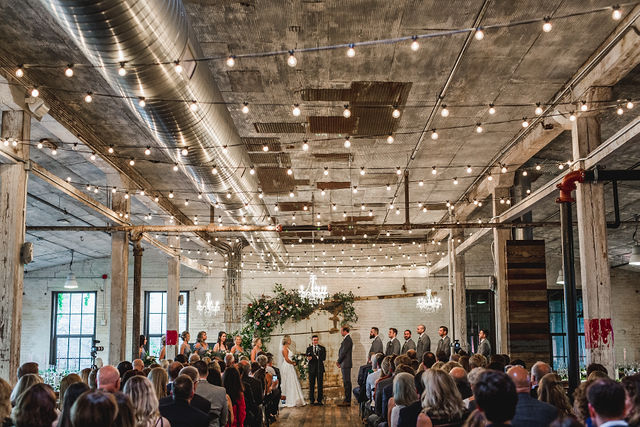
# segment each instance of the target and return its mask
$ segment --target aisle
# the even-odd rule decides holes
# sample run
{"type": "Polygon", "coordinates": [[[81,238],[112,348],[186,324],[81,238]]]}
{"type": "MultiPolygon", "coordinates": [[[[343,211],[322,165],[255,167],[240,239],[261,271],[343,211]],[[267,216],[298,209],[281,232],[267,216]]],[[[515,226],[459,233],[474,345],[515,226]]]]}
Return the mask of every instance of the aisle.
{"type": "Polygon", "coordinates": [[[312,406],[308,405],[300,408],[283,408],[280,412],[279,420],[272,426],[283,427],[295,426],[306,427],[320,427],[328,426],[335,427],[358,426],[363,425],[358,414],[358,407],[353,402],[350,408],[336,406],[335,404],[329,404],[322,406],[312,406]]]}

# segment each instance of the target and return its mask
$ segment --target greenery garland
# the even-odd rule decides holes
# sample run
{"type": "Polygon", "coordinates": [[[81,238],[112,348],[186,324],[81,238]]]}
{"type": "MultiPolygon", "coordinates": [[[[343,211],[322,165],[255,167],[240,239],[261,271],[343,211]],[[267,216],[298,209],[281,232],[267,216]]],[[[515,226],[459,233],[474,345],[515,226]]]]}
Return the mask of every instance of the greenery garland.
{"type": "Polygon", "coordinates": [[[314,305],[301,298],[296,290],[287,290],[280,284],[274,284],[274,297],[263,295],[259,298],[254,298],[248,305],[244,314],[245,326],[238,334],[243,337],[243,346],[247,341],[247,345],[251,346],[250,341],[255,337],[260,337],[264,342],[268,342],[275,328],[282,325],[288,320],[298,322],[309,317],[318,310],[323,310],[342,317],[341,324],[355,323],[358,319],[354,305],[355,297],[352,292],[338,292],[322,305],[314,305]]]}

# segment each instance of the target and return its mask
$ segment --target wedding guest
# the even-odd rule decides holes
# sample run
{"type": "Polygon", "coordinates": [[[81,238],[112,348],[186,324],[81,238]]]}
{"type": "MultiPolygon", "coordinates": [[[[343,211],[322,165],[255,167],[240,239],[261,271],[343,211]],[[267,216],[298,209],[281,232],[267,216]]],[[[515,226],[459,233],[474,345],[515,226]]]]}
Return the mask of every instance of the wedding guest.
{"type": "Polygon", "coordinates": [[[117,364],[116,368],[118,371],[120,378],[122,378],[126,372],[133,369],[133,366],[131,362],[127,361],[122,361],[117,364]]]}
{"type": "MultiPolygon", "coordinates": [[[[40,382],[33,385],[27,389],[17,397],[16,405],[13,411],[12,417],[16,427],[51,427],[53,422],[57,419],[56,397],[54,392],[49,385],[40,382]]],[[[21,382],[27,376],[32,374],[27,374],[21,378],[21,382]]]]}
{"type": "Polygon", "coordinates": [[[147,346],[147,339],[144,335],[140,335],[139,339],[139,343],[138,358],[140,359],[144,359],[147,355],[146,344],[147,346]]]}
{"type": "Polygon", "coordinates": [[[205,427],[209,425],[209,418],[207,414],[191,406],[190,402],[194,394],[194,384],[190,377],[186,375],[180,375],[174,380],[173,395],[172,401],[166,405],[161,405],[159,409],[162,416],[169,420],[172,427],[205,427]]]}
{"type": "Polygon", "coordinates": [[[133,367],[134,370],[143,371],[144,367],[144,363],[143,360],[139,359],[135,359],[132,363],[133,367]]]}
{"type": "Polygon", "coordinates": [[[625,392],[622,385],[608,378],[602,378],[597,380],[588,388],[587,393],[589,404],[589,412],[594,425],[598,427],[603,426],[625,426],[628,424],[624,421],[625,409],[625,392]]]}
{"type": "Polygon", "coordinates": [[[10,418],[12,409],[10,396],[12,390],[10,386],[4,379],[0,378],[0,426],[5,427],[9,427],[14,424],[10,418]]]}
{"type": "Polygon", "coordinates": [[[88,385],[89,383],[89,376],[92,370],[91,368],[84,368],[83,370],[82,368],[80,375],[83,382],[88,385]]]}
{"type": "Polygon", "coordinates": [[[474,390],[474,395],[479,409],[485,416],[488,422],[493,426],[508,425],[515,415],[518,398],[515,384],[505,373],[491,370],[486,370],[479,377],[474,390]]]}
{"type": "Polygon", "coordinates": [[[82,382],[82,380],[80,376],[74,373],[70,373],[72,374],[67,375],[60,381],[59,388],[59,409],[61,409],[64,401],[64,396],[66,391],[69,386],[75,383],[82,382]]]}
{"type": "Polygon", "coordinates": [[[628,409],[626,420],[630,427],[640,426],[640,374],[635,374],[633,375],[622,378],[621,383],[625,389],[626,395],[626,405],[628,409]]]}
{"type": "Polygon", "coordinates": [[[205,353],[209,349],[208,344],[206,341],[207,339],[207,335],[206,331],[200,331],[197,336],[196,343],[194,347],[194,351],[200,356],[203,357],[205,353]]]}
{"type": "Polygon", "coordinates": [[[366,383],[366,396],[368,400],[372,400],[373,396],[373,393],[376,381],[379,379],[382,372],[380,368],[385,355],[381,352],[375,354],[372,358],[372,372],[367,376],[366,383]]]}
{"type": "Polygon", "coordinates": [[[192,351],[191,346],[189,343],[190,337],[190,333],[187,331],[183,331],[181,335],[182,342],[179,353],[185,355],[185,357],[189,358],[191,354],[192,351]]]}
{"type": "MultiPolygon", "coordinates": [[[[211,403],[207,399],[196,393],[197,383],[198,385],[199,375],[197,369],[192,366],[186,366],[180,370],[180,375],[187,375],[192,380],[194,387],[194,394],[190,401],[190,405],[195,408],[198,409],[208,415],[210,412],[211,407],[211,403]]],[[[170,398],[166,398],[159,402],[161,406],[170,403],[170,398]]]]}
{"type": "MultiPolygon", "coordinates": [[[[530,382],[528,372],[520,366],[509,368],[507,374],[513,381],[515,385],[518,398],[515,415],[512,420],[514,425],[539,426],[547,426],[558,417],[558,410],[550,404],[533,399],[530,395],[530,382]]],[[[481,409],[480,402],[477,402],[481,409]]],[[[475,384],[477,389],[479,384],[475,384]]]]}
{"type": "Polygon", "coordinates": [[[540,380],[538,394],[538,401],[545,402],[557,408],[559,417],[564,417],[572,415],[573,411],[568,397],[564,389],[561,378],[556,373],[551,373],[546,375],[540,380]]]}
{"type": "Polygon", "coordinates": [[[389,411],[388,418],[390,427],[398,427],[398,422],[400,411],[401,409],[410,405],[418,400],[419,398],[415,389],[413,376],[409,373],[400,372],[393,378],[393,396],[389,402],[389,411]]]}
{"type": "Polygon", "coordinates": [[[257,355],[261,350],[262,352],[262,342],[261,338],[257,337],[253,339],[253,347],[251,351],[250,360],[252,362],[256,362],[257,356],[257,355]]]}
{"type": "Polygon", "coordinates": [[[227,422],[228,406],[227,408],[226,392],[223,387],[210,384],[207,380],[209,372],[206,364],[202,361],[196,361],[193,366],[198,372],[198,379],[196,389],[196,394],[204,398],[210,402],[209,417],[210,420],[209,427],[219,426],[224,427],[227,422]]]}
{"type": "Polygon", "coordinates": [[[230,367],[234,367],[235,363],[235,359],[233,354],[231,353],[226,353],[224,357],[225,366],[225,370],[230,367]]]}
{"type": "Polygon", "coordinates": [[[473,395],[466,371],[461,367],[454,367],[449,371],[449,375],[453,378],[457,388],[460,393],[466,408],[470,407],[469,406],[469,400],[473,395]]]}
{"type": "Polygon", "coordinates": [[[108,392],[114,392],[119,391],[121,383],[121,379],[118,370],[114,367],[110,365],[106,365],[101,368],[98,372],[97,379],[97,389],[108,392]]]}
{"type": "Polygon", "coordinates": [[[166,337],[164,334],[161,338],[161,349],[159,355],[159,360],[165,360],[166,358],[166,337]]]}
{"type": "Polygon", "coordinates": [[[218,334],[218,338],[216,343],[214,346],[213,351],[216,352],[225,352],[227,351],[226,342],[227,335],[224,331],[220,331],[218,334]]]}
{"type": "Polygon", "coordinates": [[[100,427],[112,427],[118,412],[118,408],[116,400],[113,394],[97,390],[84,393],[75,402],[71,409],[71,416],[73,427],[81,426],[100,427]]]}
{"type": "Polygon", "coordinates": [[[440,339],[438,342],[435,354],[439,361],[442,361],[446,363],[449,359],[451,354],[451,341],[448,335],[448,328],[445,326],[440,326],[438,333],[439,333],[440,339]]]}
{"type": "Polygon", "coordinates": [[[422,412],[418,415],[416,427],[436,426],[440,425],[461,426],[466,418],[467,412],[461,396],[453,380],[450,375],[441,370],[428,369],[422,375],[422,379],[424,386],[424,391],[422,394],[422,412]]]}
{"type": "Polygon", "coordinates": [[[234,346],[230,349],[230,353],[235,354],[233,355],[244,353],[244,350],[242,346],[242,338],[240,335],[236,335],[234,339],[234,346]]]}
{"type": "Polygon", "coordinates": [[[470,372],[471,371],[470,362],[469,364],[470,358],[470,356],[468,356],[464,355],[466,356],[461,356],[458,361],[463,368],[464,368],[466,372],[470,372]]]}
{"type": "Polygon", "coordinates": [[[153,390],[154,390],[156,398],[159,400],[167,396],[168,375],[166,370],[162,368],[158,367],[159,368],[153,368],[148,375],[148,379],[151,381],[153,390]]]}
{"type": "Polygon", "coordinates": [[[587,380],[579,385],[574,392],[573,399],[574,399],[573,406],[573,413],[581,424],[585,425],[593,425],[590,418],[589,409],[589,405],[587,397],[587,391],[589,387],[594,381],[587,380]]]}
{"type": "MultiPolygon", "coordinates": [[[[237,367],[240,373],[243,386],[246,408],[246,413],[245,426],[250,427],[261,427],[263,420],[261,406],[263,402],[263,394],[264,392],[260,381],[250,376],[250,365],[248,361],[239,361],[237,367]]],[[[222,395],[223,397],[225,392],[222,388],[222,395]]],[[[275,419],[270,420],[275,422],[275,419]]]]}
{"type": "Polygon", "coordinates": [[[244,398],[244,390],[239,372],[235,368],[226,369],[223,379],[224,387],[232,403],[233,422],[228,425],[231,427],[243,427],[246,416],[246,406],[244,398]]]}
{"type": "Polygon", "coordinates": [[[69,386],[66,391],[64,396],[64,400],[61,399],[61,410],[56,427],[73,427],[71,421],[71,409],[76,400],[84,393],[90,390],[87,384],[81,383],[74,383],[69,386]]]}
{"type": "Polygon", "coordinates": [[[188,363],[191,364],[195,363],[196,362],[201,360],[200,356],[197,354],[191,354],[188,360],[188,363]]]}
{"type": "Polygon", "coordinates": [[[35,374],[24,374],[20,379],[13,389],[10,397],[12,405],[15,406],[19,397],[22,394],[33,385],[43,383],[42,379],[39,375],[35,374]]]}
{"type": "Polygon", "coordinates": [[[167,394],[171,396],[172,392],[173,383],[180,373],[180,371],[184,366],[182,363],[178,362],[174,362],[169,365],[169,366],[167,370],[168,376],[169,381],[167,385],[167,394]]]}
{"type": "Polygon", "coordinates": [[[472,354],[474,355],[470,356],[469,362],[469,366],[472,371],[475,368],[486,368],[488,364],[487,358],[480,354],[472,354]]]}
{"type": "Polygon", "coordinates": [[[160,416],[159,407],[159,402],[156,396],[153,385],[147,378],[141,376],[137,376],[130,379],[124,387],[124,393],[129,396],[134,406],[134,410],[136,427],[151,427],[168,424],[168,420],[160,416]]]}
{"type": "Polygon", "coordinates": [[[154,425],[140,424],[136,425],[134,405],[129,396],[122,392],[117,392],[113,394],[116,401],[117,407],[118,408],[116,417],[111,427],[154,427],[154,425]]]}
{"type": "Polygon", "coordinates": [[[399,341],[397,338],[397,328],[390,328],[388,333],[389,341],[386,346],[385,355],[389,356],[394,355],[400,355],[401,346],[399,341]]]}
{"type": "Polygon", "coordinates": [[[17,378],[19,381],[21,377],[27,374],[34,374],[38,375],[39,373],[39,367],[38,363],[34,362],[25,362],[18,368],[17,373],[17,378]]]}
{"type": "Polygon", "coordinates": [[[400,352],[400,354],[408,354],[406,353],[410,350],[416,351],[416,345],[412,338],[411,337],[411,330],[408,329],[404,331],[404,337],[405,341],[400,352]]]}
{"type": "MultiPolygon", "coordinates": [[[[175,358],[174,362],[178,362],[184,365],[185,365],[189,362],[188,361],[187,357],[183,354],[177,354],[175,358]]],[[[168,361],[168,363],[171,363],[171,361],[168,361]]]]}

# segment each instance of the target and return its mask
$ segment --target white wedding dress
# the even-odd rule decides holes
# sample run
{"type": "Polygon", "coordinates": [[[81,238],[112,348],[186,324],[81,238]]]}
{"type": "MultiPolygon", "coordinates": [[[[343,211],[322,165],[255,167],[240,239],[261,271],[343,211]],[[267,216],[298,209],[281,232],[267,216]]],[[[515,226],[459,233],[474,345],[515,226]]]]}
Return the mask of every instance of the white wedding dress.
{"type": "MultiPolygon", "coordinates": [[[[288,407],[304,406],[305,402],[300,383],[298,379],[295,366],[285,361],[281,351],[280,354],[280,362],[281,385],[282,395],[287,397],[283,406],[288,407]]],[[[289,360],[292,360],[293,352],[288,348],[288,354],[289,360]]]]}

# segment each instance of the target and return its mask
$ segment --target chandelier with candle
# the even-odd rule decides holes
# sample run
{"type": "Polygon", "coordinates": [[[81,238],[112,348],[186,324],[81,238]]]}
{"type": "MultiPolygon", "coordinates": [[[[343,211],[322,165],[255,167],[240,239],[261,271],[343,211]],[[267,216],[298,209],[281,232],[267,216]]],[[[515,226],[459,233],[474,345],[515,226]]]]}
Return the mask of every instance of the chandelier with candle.
{"type": "Polygon", "coordinates": [[[211,297],[211,293],[207,292],[205,295],[205,299],[204,303],[200,300],[197,301],[197,309],[199,313],[208,316],[214,316],[218,315],[221,309],[219,301],[213,301],[211,297]]]}
{"type": "Polygon", "coordinates": [[[327,287],[318,285],[317,281],[317,277],[313,272],[309,278],[309,282],[305,289],[304,285],[300,285],[300,288],[298,292],[300,297],[304,300],[312,304],[317,305],[322,305],[328,296],[327,287]]]}
{"type": "Polygon", "coordinates": [[[431,289],[426,289],[426,293],[425,297],[419,297],[416,303],[417,308],[423,311],[430,313],[436,312],[442,307],[442,303],[440,298],[432,295],[431,289]]]}

